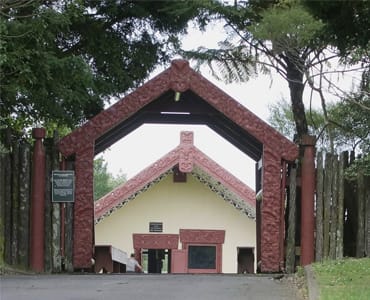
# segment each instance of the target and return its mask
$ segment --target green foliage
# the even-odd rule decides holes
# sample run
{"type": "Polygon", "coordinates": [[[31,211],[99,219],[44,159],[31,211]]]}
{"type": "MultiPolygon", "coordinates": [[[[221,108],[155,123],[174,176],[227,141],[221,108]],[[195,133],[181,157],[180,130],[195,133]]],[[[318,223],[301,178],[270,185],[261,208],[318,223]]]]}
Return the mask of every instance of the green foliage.
{"type": "Polygon", "coordinates": [[[281,99],[276,103],[269,105],[269,110],[270,114],[268,118],[269,124],[282,134],[291,140],[293,140],[294,136],[296,132],[294,124],[294,120],[293,113],[291,109],[291,105],[284,99],[281,99]]]}
{"type": "Polygon", "coordinates": [[[257,63],[254,56],[244,50],[243,46],[236,47],[232,45],[227,41],[219,42],[220,48],[218,49],[208,49],[200,46],[196,51],[187,51],[182,54],[187,58],[195,59],[197,62],[196,68],[200,68],[201,64],[206,64],[210,69],[213,76],[218,80],[222,80],[227,83],[244,82],[250,80],[248,79],[257,75],[257,63]]]}
{"type": "MultiPolygon", "coordinates": [[[[268,121],[272,127],[273,127],[277,130],[282,134],[292,140],[296,134],[296,129],[294,121],[294,118],[291,106],[285,99],[282,99],[276,103],[269,106],[270,115],[269,116],[268,121]]],[[[317,143],[317,147],[322,149],[328,147],[328,138],[327,133],[322,131],[325,127],[325,122],[323,114],[321,110],[313,109],[312,108],[306,112],[306,117],[309,130],[309,134],[319,137],[317,143]]]]}
{"type": "MultiPolygon", "coordinates": [[[[359,171],[366,176],[370,176],[370,114],[365,107],[370,107],[369,99],[366,97],[360,98],[348,99],[328,106],[329,124],[325,123],[323,113],[319,110],[310,110],[307,114],[308,125],[310,133],[318,138],[316,146],[318,150],[330,150],[328,131],[324,130],[329,126],[331,127],[334,146],[337,151],[348,150],[361,154],[346,170],[345,175],[346,179],[356,181],[359,171]]],[[[296,133],[294,123],[293,114],[289,103],[283,99],[277,103],[269,107],[270,115],[268,120],[271,126],[287,137],[292,139],[296,133]]]]}
{"type": "Polygon", "coordinates": [[[353,1],[329,1],[323,0],[319,1],[305,0],[301,0],[301,3],[316,17],[322,20],[325,24],[325,33],[321,38],[326,40],[332,45],[338,47],[343,56],[352,56],[357,61],[362,61],[363,58],[367,56],[367,61],[369,64],[370,34],[369,30],[370,26],[370,1],[365,0],[353,1]]]}
{"type": "Polygon", "coordinates": [[[115,176],[108,172],[107,168],[107,164],[103,158],[98,158],[94,160],[94,201],[99,199],[118,186],[126,181],[126,176],[123,174],[119,174],[115,176]]]}
{"type": "Polygon", "coordinates": [[[260,22],[253,24],[249,27],[251,32],[256,39],[263,40],[270,40],[272,43],[273,51],[276,53],[281,53],[285,51],[290,51],[296,49],[301,49],[309,46],[318,34],[323,28],[323,24],[320,20],[316,20],[304,7],[296,3],[296,1],[291,1],[287,2],[279,3],[278,4],[262,12],[260,22]]]}
{"type": "MultiPolygon", "coordinates": [[[[332,134],[335,147],[340,150],[351,150],[365,154],[370,153],[370,115],[365,107],[370,107],[369,99],[360,99],[348,101],[348,99],[343,101],[328,105],[328,112],[329,122],[327,125],[321,110],[310,109],[306,114],[310,134],[314,135],[318,137],[317,148],[321,150],[325,149],[329,149],[329,138],[326,129],[329,125],[332,130],[332,134]]],[[[281,133],[291,139],[293,138],[296,133],[294,123],[293,115],[290,104],[283,99],[269,107],[270,115],[268,120],[271,125],[281,133]]]]}
{"type": "Polygon", "coordinates": [[[330,119],[334,121],[334,128],[334,132],[338,139],[337,143],[343,147],[350,147],[354,150],[358,149],[363,153],[370,153],[370,98],[366,99],[368,100],[352,98],[339,102],[335,105],[331,106],[329,110],[330,119]],[[368,109],[364,108],[368,106],[368,109]]]}
{"type": "Polygon", "coordinates": [[[346,299],[361,300],[370,299],[370,284],[369,286],[370,278],[370,258],[364,258],[362,259],[347,259],[331,261],[326,261],[323,263],[314,263],[313,267],[320,290],[320,300],[327,300],[346,299]]]}
{"type": "Polygon", "coordinates": [[[67,126],[71,128],[84,122],[102,110],[106,101],[112,97],[117,96],[135,87],[147,78],[148,74],[160,63],[166,63],[179,45],[177,35],[185,33],[188,20],[199,15],[199,9],[192,4],[182,1],[89,1],[79,0],[57,1],[18,1],[4,1],[0,7],[0,28],[1,32],[0,47],[0,112],[5,125],[19,130],[40,123],[44,125],[50,123],[67,126]]]}
{"type": "Polygon", "coordinates": [[[208,66],[211,71],[213,76],[219,80],[222,80],[228,83],[237,82],[246,82],[252,77],[256,76],[258,72],[266,73],[270,70],[260,63],[258,51],[252,47],[245,46],[244,40],[248,40],[253,38],[247,28],[251,23],[260,18],[258,13],[262,8],[271,5],[269,1],[257,3],[259,1],[248,1],[248,6],[239,5],[235,6],[224,5],[221,1],[213,0],[202,2],[202,9],[206,11],[207,18],[205,24],[216,20],[226,23],[231,30],[228,30],[228,35],[226,39],[218,43],[219,47],[215,49],[201,47],[192,51],[180,51],[181,55],[188,59],[193,59],[197,62],[196,69],[204,64],[208,66]]]}
{"type": "Polygon", "coordinates": [[[346,179],[347,179],[351,181],[356,181],[358,177],[358,174],[361,173],[366,176],[370,177],[370,153],[367,153],[360,157],[359,157],[346,169],[345,174],[346,179]]]}

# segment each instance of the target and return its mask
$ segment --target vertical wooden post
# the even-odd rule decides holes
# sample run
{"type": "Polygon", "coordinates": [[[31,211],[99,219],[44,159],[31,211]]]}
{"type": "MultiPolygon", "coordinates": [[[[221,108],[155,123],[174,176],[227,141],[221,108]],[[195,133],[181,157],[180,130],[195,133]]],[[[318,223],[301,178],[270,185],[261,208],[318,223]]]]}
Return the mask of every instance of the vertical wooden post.
{"type": "Polygon", "coordinates": [[[332,165],[333,169],[332,185],[331,208],[330,232],[329,257],[334,260],[335,258],[336,260],[336,238],[337,230],[338,208],[338,157],[337,155],[333,155],[332,165]]]}
{"type": "Polygon", "coordinates": [[[44,139],[45,159],[45,179],[46,183],[45,190],[45,205],[44,212],[45,210],[44,219],[44,252],[44,272],[53,272],[52,249],[52,221],[51,186],[50,181],[51,183],[51,146],[52,140],[49,138],[44,139]]]}
{"type": "Polygon", "coordinates": [[[316,253],[316,261],[321,262],[323,259],[323,203],[324,181],[323,158],[323,153],[319,152],[317,156],[317,181],[316,186],[317,184],[316,193],[316,243],[315,247],[316,253]]]}
{"type": "Polygon", "coordinates": [[[19,246],[18,249],[18,261],[21,267],[28,268],[29,264],[29,227],[30,205],[30,201],[29,201],[31,193],[30,185],[31,159],[31,146],[27,143],[22,143],[20,149],[20,170],[19,179],[20,183],[19,194],[19,214],[18,237],[19,246]]]}
{"type": "MultiPolygon", "coordinates": [[[[64,267],[65,271],[70,272],[74,271],[73,262],[73,223],[74,203],[63,203],[63,208],[62,212],[65,216],[60,218],[62,218],[61,240],[61,244],[64,261],[64,267]]],[[[73,169],[73,162],[68,162],[63,158],[60,166],[61,170],[69,170],[73,169]]]]}
{"type": "Polygon", "coordinates": [[[366,195],[365,202],[365,255],[370,258],[370,176],[366,176],[365,179],[365,188],[366,186],[365,195],[366,195]]]}
{"type": "Polygon", "coordinates": [[[42,272],[44,269],[44,218],[45,196],[45,152],[43,147],[42,140],[45,136],[45,128],[33,128],[32,135],[35,140],[33,156],[32,190],[31,207],[30,242],[30,265],[31,269],[37,272],[42,272]]]}
{"type": "Polygon", "coordinates": [[[328,260],[329,256],[330,232],[331,209],[331,202],[332,180],[332,154],[326,152],[325,163],[325,167],[324,190],[324,199],[323,230],[323,242],[324,240],[323,249],[323,258],[328,260]]]}
{"type": "Polygon", "coordinates": [[[262,159],[260,159],[255,165],[255,172],[256,184],[255,182],[256,196],[256,239],[257,251],[256,255],[257,263],[257,272],[261,272],[261,263],[260,265],[261,259],[261,213],[262,191],[262,159]]]}
{"type": "Polygon", "coordinates": [[[338,222],[337,226],[336,255],[337,259],[342,259],[343,257],[343,247],[344,215],[344,188],[345,184],[344,179],[345,157],[343,151],[340,155],[339,159],[338,182],[338,218],[337,222],[338,222]]]}
{"type": "MultiPolygon", "coordinates": [[[[6,188],[5,181],[5,168],[6,154],[4,149],[4,152],[0,151],[0,265],[4,264],[5,244],[5,209],[6,197],[5,199],[6,194],[5,192],[6,188]]],[[[0,134],[2,133],[1,131],[0,134]]]]}
{"type": "MultiPolygon", "coordinates": [[[[51,198],[51,191],[49,192],[50,198],[51,224],[51,251],[52,271],[57,273],[62,271],[62,267],[61,242],[61,224],[60,203],[52,203],[51,198]]],[[[53,138],[50,139],[49,150],[49,172],[48,176],[51,178],[52,171],[59,169],[59,153],[56,144],[58,141],[58,135],[55,130],[53,138]]]]}
{"type": "Polygon", "coordinates": [[[358,191],[357,200],[357,220],[356,243],[356,257],[360,258],[364,257],[365,241],[365,217],[364,219],[365,211],[365,178],[363,173],[360,169],[358,172],[357,179],[357,187],[358,191]]]}
{"type": "Polygon", "coordinates": [[[12,213],[11,248],[11,265],[18,265],[18,233],[19,211],[19,141],[15,139],[12,143],[12,154],[11,169],[12,171],[10,175],[11,177],[11,187],[12,187],[11,191],[12,213]]]}
{"type": "Polygon", "coordinates": [[[74,204],[72,203],[66,203],[65,212],[65,233],[64,237],[65,241],[64,260],[64,265],[65,269],[67,272],[71,272],[74,270],[73,263],[73,222],[74,208],[74,204]]]}
{"type": "Polygon", "coordinates": [[[281,177],[282,175],[281,184],[281,201],[280,222],[280,270],[283,270],[285,266],[284,261],[285,263],[285,255],[284,242],[286,237],[285,230],[285,222],[286,198],[286,191],[287,169],[287,165],[286,161],[282,160],[281,165],[282,172],[281,177]]]}
{"type": "Polygon", "coordinates": [[[302,193],[301,216],[301,262],[302,266],[310,264],[314,261],[314,203],[315,181],[315,137],[306,135],[302,137],[302,145],[304,148],[304,154],[302,164],[302,188],[301,193],[302,193]]]}
{"type": "MultiPolygon", "coordinates": [[[[62,268],[64,263],[65,257],[65,203],[60,203],[60,217],[61,221],[60,228],[60,251],[62,259],[62,268]]],[[[59,169],[61,170],[65,170],[66,168],[65,160],[63,157],[59,163],[59,169]]],[[[59,152],[58,151],[58,156],[59,156],[59,152]]],[[[59,160],[59,158],[58,157],[58,162],[59,160]]]]}
{"type": "Polygon", "coordinates": [[[297,171],[295,166],[291,165],[290,167],[289,182],[289,192],[288,205],[289,209],[288,216],[287,242],[286,251],[286,269],[287,273],[294,273],[295,269],[295,249],[296,219],[296,183],[297,171]]]}
{"type": "Polygon", "coordinates": [[[12,216],[11,187],[11,177],[10,175],[12,171],[11,166],[11,157],[10,153],[11,145],[11,135],[10,130],[5,130],[4,136],[5,146],[8,151],[4,156],[4,174],[8,175],[4,177],[4,191],[3,189],[4,197],[4,256],[4,261],[9,264],[11,264],[11,243],[12,239],[11,235],[12,221],[11,214],[12,216]]]}

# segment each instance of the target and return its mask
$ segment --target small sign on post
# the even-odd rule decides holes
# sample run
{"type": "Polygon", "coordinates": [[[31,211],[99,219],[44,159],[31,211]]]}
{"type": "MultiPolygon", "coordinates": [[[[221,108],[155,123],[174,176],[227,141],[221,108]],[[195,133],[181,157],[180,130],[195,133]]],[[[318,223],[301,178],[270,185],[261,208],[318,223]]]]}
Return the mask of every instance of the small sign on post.
{"type": "Polygon", "coordinates": [[[75,180],[74,171],[69,170],[67,171],[54,170],[53,172],[52,170],[52,202],[74,202],[74,191],[75,187],[74,182],[75,180]]]}

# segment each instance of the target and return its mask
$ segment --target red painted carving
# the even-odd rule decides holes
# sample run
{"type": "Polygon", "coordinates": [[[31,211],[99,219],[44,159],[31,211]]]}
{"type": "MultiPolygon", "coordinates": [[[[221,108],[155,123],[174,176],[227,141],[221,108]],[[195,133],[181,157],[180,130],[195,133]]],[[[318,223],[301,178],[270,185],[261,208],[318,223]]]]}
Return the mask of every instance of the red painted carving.
{"type": "Polygon", "coordinates": [[[189,89],[189,88],[191,81],[191,75],[192,71],[189,67],[189,63],[187,61],[183,60],[174,60],[170,69],[171,70],[169,79],[170,83],[169,87],[176,92],[183,92],[189,89]]]}
{"type": "Polygon", "coordinates": [[[93,185],[93,163],[94,153],[93,146],[90,142],[90,147],[85,150],[84,152],[76,154],[75,172],[76,180],[74,211],[74,217],[73,254],[73,264],[74,268],[89,268],[91,265],[91,259],[93,255],[93,222],[94,218],[93,185]]]}
{"type": "Polygon", "coordinates": [[[222,244],[224,243],[225,235],[225,231],[223,230],[209,230],[187,229],[180,229],[180,242],[184,244],[192,243],[195,244],[222,244]]]}
{"type": "Polygon", "coordinates": [[[156,99],[162,94],[170,89],[181,92],[190,89],[218,110],[224,114],[252,135],[263,144],[269,145],[278,152],[281,157],[288,161],[294,161],[298,154],[297,146],[280,134],[270,126],[224,92],[218,88],[200,74],[190,68],[188,62],[183,60],[174,60],[170,68],[161,73],[133,92],[106,110],[100,113],[87,123],[64,138],[60,141],[59,146],[60,151],[66,156],[76,153],[78,149],[83,148],[92,141],[94,141],[103,134],[111,129],[132,115],[145,105],[156,99]]]}
{"type": "Polygon", "coordinates": [[[280,174],[281,162],[281,158],[276,155],[275,151],[265,146],[263,154],[263,192],[261,218],[261,272],[276,272],[280,271],[280,263],[281,247],[280,239],[283,238],[280,231],[281,193],[280,194],[281,185],[280,176],[276,175],[280,174]]]}
{"type": "Polygon", "coordinates": [[[180,144],[184,146],[186,144],[188,144],[192,146],[194,145],[194,135],[192,131],[182,131],[180,134],[180,144]]]}
{"type": "MultiPolygon", "coordinates": [[[[283,136],[243,106],[188,66],[188,62],[183,60],[175,60],[169,68],[106,110],[97,115],[91,120],[61,140],[59,144],[59,150],[66,157],[76,154],[76,166],[79,170],[76,174],[76,190],[75,217],[74,248],[75,268],[89,263],[93,231],[92,226],[92,171],[93,145],[98,138],[134,114],[143,107],[156,99],[169,90],[180,92],[190,89],[196,94],[262,143],[264,148],[273,149],[266,154],[264,149],[264,201],[262,209],[262,266],[265,271],[276,271],[280,249],[279,244],[280,235],[277,227],[280,222],[280,205],[279,197],[281,193],[279,184],[280,176],[280,164],[281,160],[294,161],[298,155],[298,147],[283,136]]],[[[189,165],[190,157],[183,156],[180,166],[186,171],[192,167],[189,165]]],[[[130,183],[135,185],[135,181],[130,183]]]]}
{"type": "Polygon", "coordinates": [[[133,234],[133,245],[134,249],[178,249],[178,245],[179,235],[175,234],[133,234]]]}

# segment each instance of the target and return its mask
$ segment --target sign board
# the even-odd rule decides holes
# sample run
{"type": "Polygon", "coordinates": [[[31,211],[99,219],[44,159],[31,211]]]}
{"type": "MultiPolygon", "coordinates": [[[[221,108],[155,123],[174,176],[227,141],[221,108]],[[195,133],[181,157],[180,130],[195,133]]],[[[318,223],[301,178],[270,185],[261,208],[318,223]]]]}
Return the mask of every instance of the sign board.
{"type": "Polygon", "coordinates": [[[150,222],[149,225],[149,232],[163,232],[163,223],[161,222],[150,222]]]}
{"type": "Polygon", "coordinates": [[[74,182],[75,180],[74,171],[69,170],[67,171],[53,171],[52,174],[52,202],[74,202],[74,198],[75,186],[74,182]]]}

